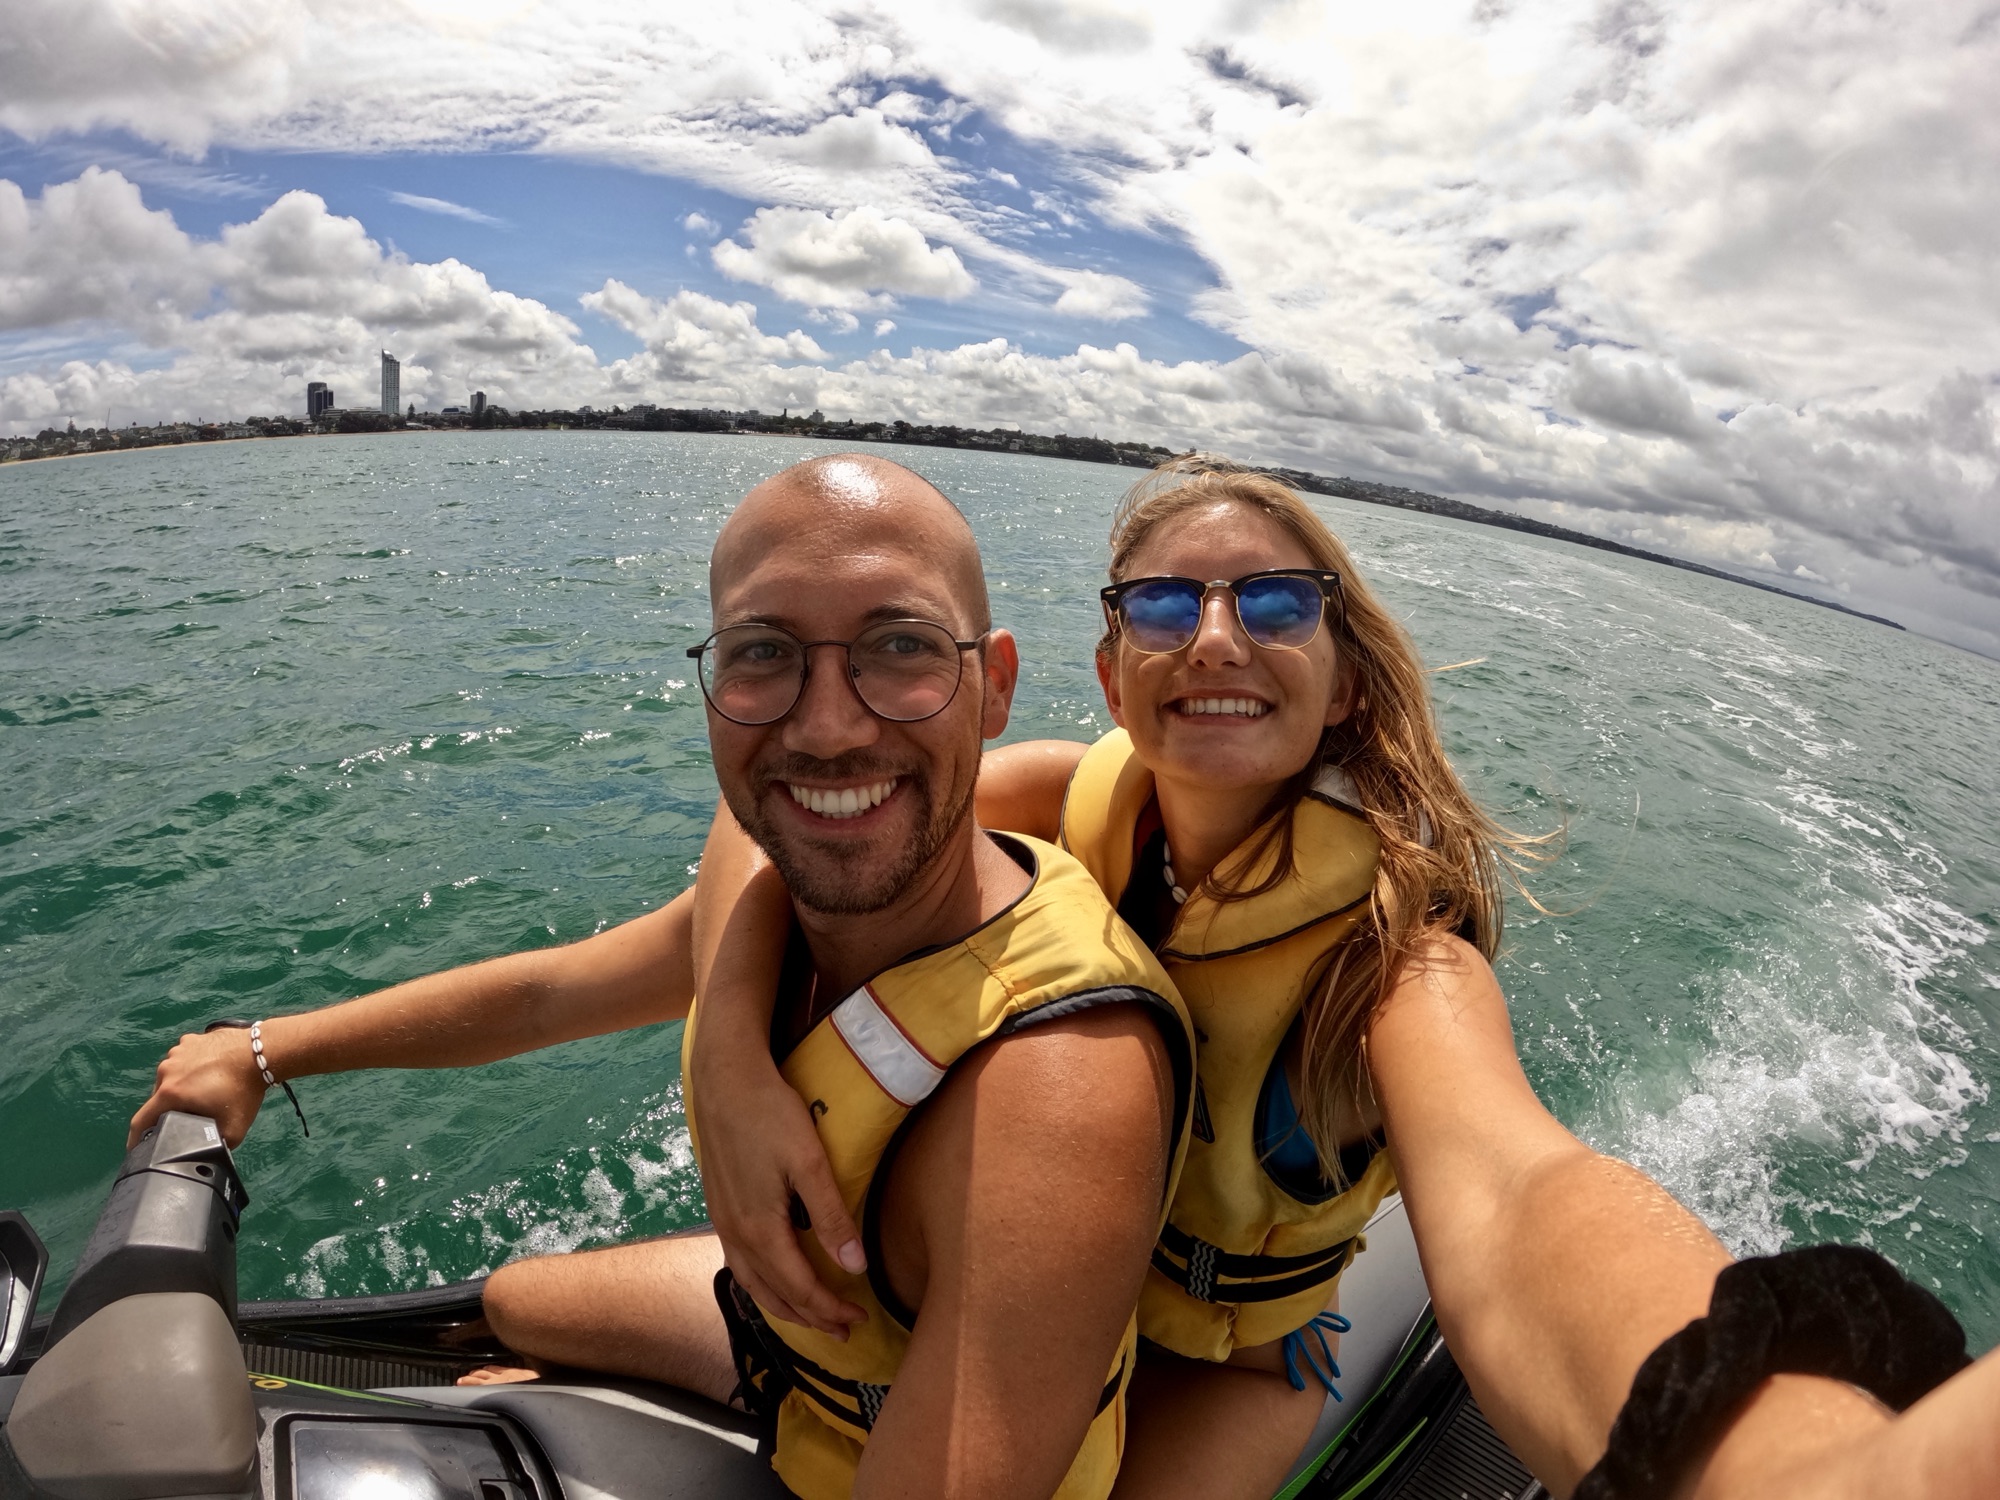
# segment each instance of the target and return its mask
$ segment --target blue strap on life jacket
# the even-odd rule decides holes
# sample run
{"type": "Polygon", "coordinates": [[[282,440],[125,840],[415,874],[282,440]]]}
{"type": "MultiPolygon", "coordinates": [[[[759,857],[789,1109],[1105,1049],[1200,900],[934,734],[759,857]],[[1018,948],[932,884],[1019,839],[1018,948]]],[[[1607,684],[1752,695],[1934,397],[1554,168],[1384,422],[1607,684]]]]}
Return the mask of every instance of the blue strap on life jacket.
{"type": "Polygon", "coordinates": [[[1308,1367],[1330,1396],[1338,1402],[1344,1399],[1332,1381],[1341,1374],[1326,1336],[1327,1332],[1342,1334],[1352,1331],[1352,1322],[1336,1312],[1322,1311],[1302,1327],[1286,1335],[1282,1342],[1282,1354],[1287,1375],[1293,1389],[1302,1391],[1306,1388],[1301,1363],[1308,1367]],[[1309,1333],[1317,1348],[1306,1338],[1309,1333]]]}

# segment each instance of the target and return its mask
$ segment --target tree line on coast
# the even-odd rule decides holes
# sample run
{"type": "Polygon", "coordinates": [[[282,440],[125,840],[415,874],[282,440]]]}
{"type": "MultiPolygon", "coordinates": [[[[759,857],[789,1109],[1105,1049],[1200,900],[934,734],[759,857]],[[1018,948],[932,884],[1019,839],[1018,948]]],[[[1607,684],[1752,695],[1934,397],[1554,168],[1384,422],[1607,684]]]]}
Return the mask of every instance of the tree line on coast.
{"type": "Polygon", "coordinates": [[[632,407],[524,410],[489,407],[479,413],[409,411],[401,416],[369,409],[338,409],[316,418],[260,417],[231,422],[175,422],[147,426],[46,428],[32,436],[0,438],[0,463],[160,446],[264,437],[450,430],[606,430],[796,435],[862,442],[908,443],[1014,452],[1150,468],[1173,453],[1165,447],[1090,437],[1029,433],[1010,428],[983,429],[892,421],[826,421],[817,411],[808,416],[714,409],[663,408],[647,404],[632,407]]]}
{"type": "MultiPolygon", "coordinates": [[[[586,430],[804,436],[838,441],[917,445],[1011,453],[1149,469],[1176,453],[1158,445],[1062,434],[1046,435],[1009,428],[826,419],[819,410],[803,415],[638,405],[632,407],[518,410],[489,406],[481,411],[395,414],[367,409],[338,409],[315,418],[267,417],[229,423],[180,422],[146,427],[45,429],[34,437],[0,438],[0,463],[156,446],[265,437],[444,430],[586,430]]],[[[1731,572],[1529,518],[1399,486],[1284,467],[1263,469],[1299,490],[1528,533],[1682,569],[1798,599],[1900,630],[1898,622],[1731,572]]]]}

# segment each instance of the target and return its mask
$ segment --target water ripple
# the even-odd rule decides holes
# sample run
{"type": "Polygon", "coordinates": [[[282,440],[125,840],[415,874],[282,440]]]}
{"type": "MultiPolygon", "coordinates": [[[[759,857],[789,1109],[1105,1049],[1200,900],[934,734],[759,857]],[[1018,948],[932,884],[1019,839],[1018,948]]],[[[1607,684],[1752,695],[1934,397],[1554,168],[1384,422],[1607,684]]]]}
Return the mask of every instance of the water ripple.
{"type": "MultiPolygon", "coordinates": [[[[766,473],[824,447],[778,439],[499,433],[331,440],[121,455],[0,470],[0,728],[8,790],[0,818],[0,1139],[0,1205],[27,1208],[65,1268],[87,1232],[154,1064],[175,1035],[218,1015],[294,1011],[495,953],[575,939],[658,906],[689,880],[714,801],[700,701],[680,652],[707,632],[706,552],[733,499],[766,473]]],[[[2000,670],[1935,644],[1715,580],[1525,537],[1328,500],[1322,507],[1433,662],[1485,659],[1436,681],[1447,745],[1484,798],[1534,829],[1569,820],[1568,854],[1538,885],[1565,918],[1514,908],[1502,968],[1529,1077],[1573,1129],[1653,1171],[1741,1250],[1833,1235],[1880,1243],[1946,1295],[1983,1344],[2000,1335],[2000,1077],[1999,798],[2000,670]]],[[[673,1229],[702,1212],[679,1109],[676,1026],[449,1074],[379,1073],[302,1080],[312,1140],[274,1112],[240,1153],[254,1193],[241,1260],[248,1295],[366,1292],[472,1275],[515,1255],[673,1229]]],[[[1005,456],[893,449],[959,500],[985,545],[998,620],[1021,638],[1024,674],[1010,735],[1092,737],[1108,727],[1092,666],[1106,519],[1129,472],[1005,456]]]]}

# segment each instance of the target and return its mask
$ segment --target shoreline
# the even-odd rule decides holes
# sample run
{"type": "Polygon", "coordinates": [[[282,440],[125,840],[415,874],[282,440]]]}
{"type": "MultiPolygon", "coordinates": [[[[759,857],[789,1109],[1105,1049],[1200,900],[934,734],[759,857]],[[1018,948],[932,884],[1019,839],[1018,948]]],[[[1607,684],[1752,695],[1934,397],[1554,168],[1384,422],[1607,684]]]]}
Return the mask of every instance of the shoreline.
{"type": "Polygon", "coordinates": [[[338,436],[342,434],[279,434],[197,440],[189,442],[167,442],[131,445],[123,447],[0,459],[0,472],[13,467],[37,463],[90,459],[126,454],[183,448],[211,448],[245,443],[280,440],[299,437],[338,436]]]}
{"type": "MultiPolygon", "coordinates": [[[[447,432],[519,433],[532,431],[701,432],[717,436],[788,436],[819,440],[873,442],[893,446],[939,447],[1145,468],[1175,454],[1157,446],[1025,433],[1014,429],[964,429],[955,426],[812,421],[808,418],[762,418],[762,414],[650,409],[644,422],[613,421],[524,424],[495,422],[419,429],[413,435],[447,432]],[[744,418],[771,424],[760,428],[741,425],[744,418]],[[654,417],[669,419],[655,426],[654,417]]],[[[1800,601],[1899,631],[1908,631],[1899,621],[1714,566],[1626,544],[1578,530],[1413,489],[1277,466],[1244,466],[1279,479],[1296,490],[1538,536],[1688,571],[1800,601]]],[[[0,458],[0,471],[18,464],[102,457],[120,453],[290,439],[395,435],[409,428],[357,432],[278,432],[181,439],[75,452],[0,458]]]]}

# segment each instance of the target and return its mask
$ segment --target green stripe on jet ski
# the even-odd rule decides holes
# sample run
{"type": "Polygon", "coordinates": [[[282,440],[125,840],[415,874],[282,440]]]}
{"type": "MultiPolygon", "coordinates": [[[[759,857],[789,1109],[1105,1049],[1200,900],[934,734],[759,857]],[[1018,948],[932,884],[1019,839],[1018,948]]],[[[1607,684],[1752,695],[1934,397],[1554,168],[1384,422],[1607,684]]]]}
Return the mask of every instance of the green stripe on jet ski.
{"type": "Polygon", "coordinates": [[[1352,1500],[1365,1491],[1388,1469],[1429,1423],[1429,1417],[1421,1420],[1408,1432],[1391,1452],[1386,1456],[1365,1476],[1341,1495],[1337,1500],[1352,1500]]]}
{"type": "Polygon", "coordinates": [[[246,1379],[260,1390],[273,1390],[300,1388],[360,1400],[413,1407],[423,1407],[427,1403],[375,1392],[324,1385],[297,1379],[248,1371],[246,1379]]]}
{"type": "MultiPolygon", "coordinates": [[[[1272,1500],[1295,1500],[1317,1477],[1364,1416],[1392,1387],[1411,1359],[1424,1344],[1426,1337],[1435,1324],[1434,1316],[1426,1316],[1424,1322],[1411,1334],[1398,1358],[1367,1398],[1355,1411],[1310,1464],[1276,1495],[1272,1500]]],[[[1407,1446],[1408,1437],[1389,1455],[1392,1459],[1407,1446]]],[[[1382,1471],[1379,1466],[1362,1483],[1363,1487],[1382,1471]]],[[[1409,1436],[1414,1436],[1424,1426],[1421,1421],[1409,1436]]]]}

